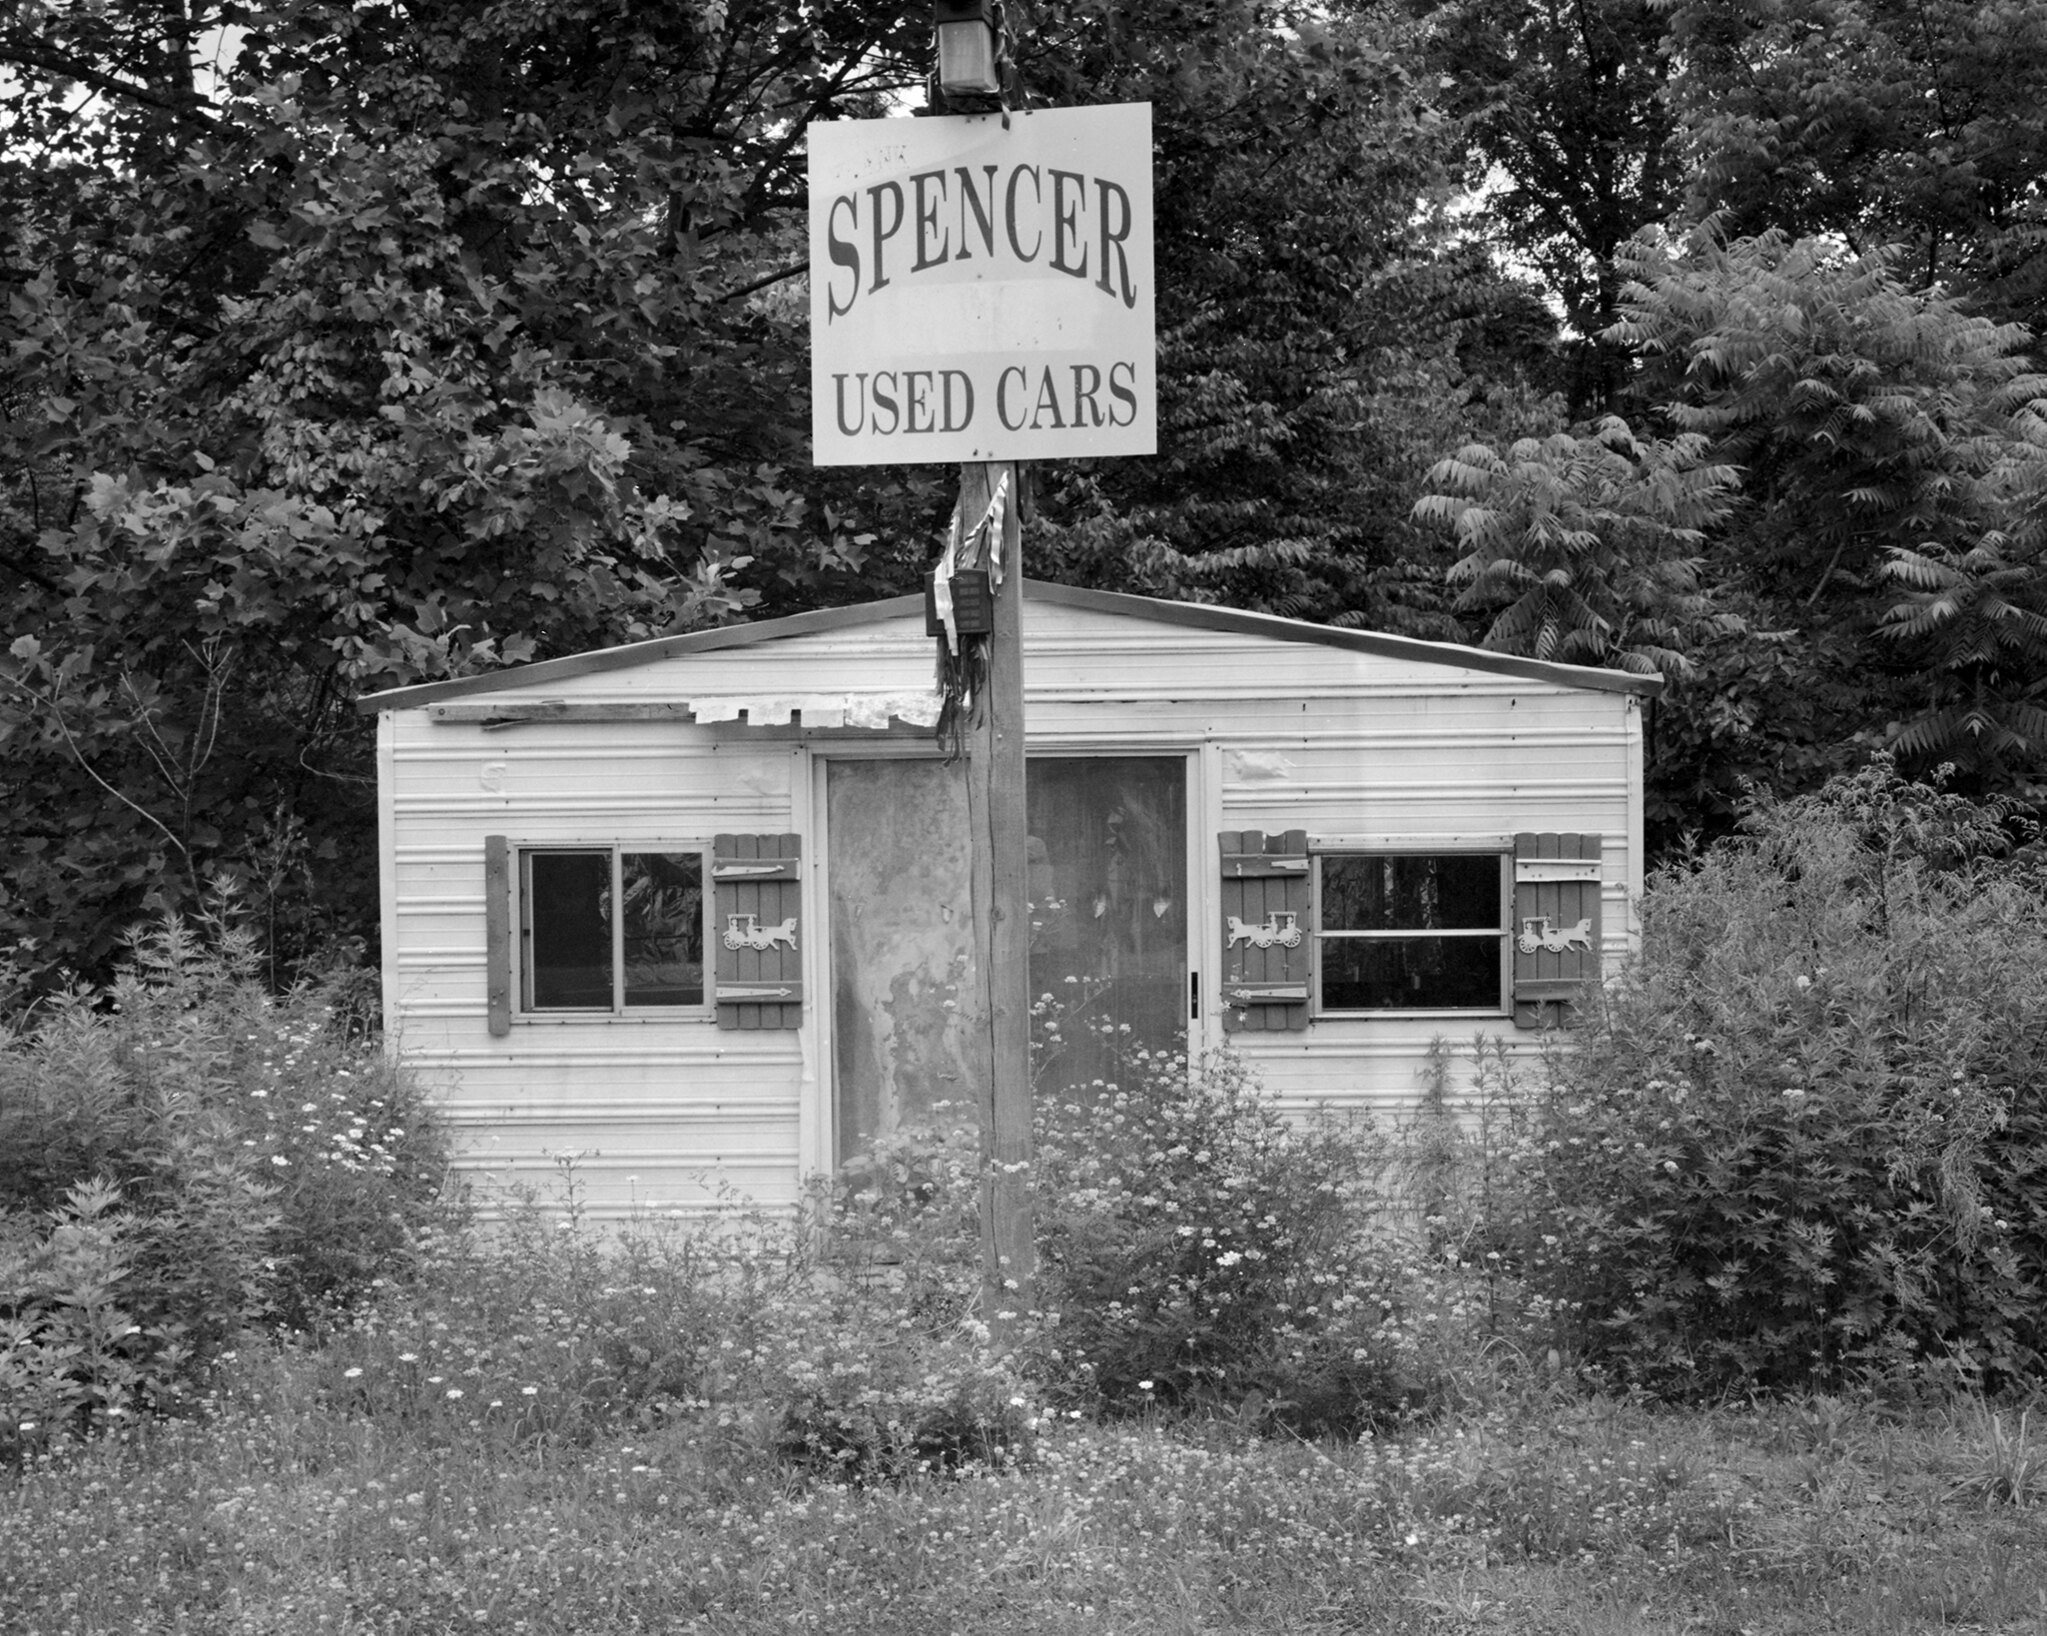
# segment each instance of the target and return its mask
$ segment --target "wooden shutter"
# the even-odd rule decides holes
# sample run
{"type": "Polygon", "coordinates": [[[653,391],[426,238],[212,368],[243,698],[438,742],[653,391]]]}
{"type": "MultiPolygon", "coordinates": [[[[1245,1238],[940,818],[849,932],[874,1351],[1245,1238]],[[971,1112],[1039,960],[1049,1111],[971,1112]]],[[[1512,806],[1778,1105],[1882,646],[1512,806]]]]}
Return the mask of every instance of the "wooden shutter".
{"type": "Polygon", "coordinates": [[[1251,1031],[1301,1030],[1307,1028],[1313,928],[1310,924],[1311,867],[1305,830],[1269,836],[1260,831],[1221,832],[1222,874],[1222,998],[1226,1027],[1251,1031]]]}
{"type": "Polygon", "coordinates": [[[712,861],[717,1021],[720,1029],[794,1029],[800,1025],[802,1004],[801,838],[794,834],[764,835],[716,835],[712,861]]]}
{"type": "Polygon", "coordinates": [[[1513,996],[1515,1025],[1531,1029],[1563,1025],[1567,1004],[1600,975],[1601,921],[1601,836],[1590,834],[1545,834],[1517,833],[1514,848],[1513,996]]]}
{"type": "Polygon", "coordinates": [[[485,836],[485,866],[484,871],[488,1026],[490,1035],[500,1037],[510,1034],[512,1005],[512,965],[510,856],[506,836],[485,836]]]}

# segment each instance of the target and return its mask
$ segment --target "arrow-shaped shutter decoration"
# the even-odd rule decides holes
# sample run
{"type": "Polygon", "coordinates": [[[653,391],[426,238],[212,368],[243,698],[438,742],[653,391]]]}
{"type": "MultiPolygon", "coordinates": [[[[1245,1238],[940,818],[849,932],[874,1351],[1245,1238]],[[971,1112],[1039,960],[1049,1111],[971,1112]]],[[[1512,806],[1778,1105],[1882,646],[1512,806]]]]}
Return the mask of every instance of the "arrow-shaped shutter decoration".
{"type": "Polygon", "coordinates": [[[1600,976],[1602,838],[1595,834],[1520,834],[1515,837],[1514,923],[1512,929],[1514,1019],[1517,1026],[1529,1029],[1562,1026],[1570,1002],[1600,976]]]}
{"type": "Polygon", "coordinates": [[[1221,994],[1226,1027],[1251,1031],[1303,1030],[1308,1026],[1313,928],[1309,925],[1312,887],[1311,863],[1305,830],[1291,830],[1276,836],[1257,831],[1221,832],[1223,941],[1221,994]]]}
{"type": "Polygon", "coordinates": [[[715,993],[718,1026],[723,1029],[794,1029],[800,1025],[802,1005],[801,837],[794,834],[756,835],[718,834],[714,839],[712,870],[714,899],[715,993]]]}

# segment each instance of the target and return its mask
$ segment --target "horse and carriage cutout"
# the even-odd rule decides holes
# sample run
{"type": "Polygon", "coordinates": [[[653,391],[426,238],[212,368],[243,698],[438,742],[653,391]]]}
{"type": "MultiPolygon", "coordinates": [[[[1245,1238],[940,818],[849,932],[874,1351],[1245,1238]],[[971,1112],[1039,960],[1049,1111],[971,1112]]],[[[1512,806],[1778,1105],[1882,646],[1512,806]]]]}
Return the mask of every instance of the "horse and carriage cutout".
{"type": "Polygon", "coordinates": [[[756,913],[734,913],[728,915],[722,938],[724,946],[731,950],[749,949],[764,953],[779,944],[784,945],[793,952],[796,948],[797,917],[791,916],[777,924],[761,927],[756,913]]]}
{"type": "Polygon", "coordinates": [[[1553,927],[1547,916],[1524,918],[1516,942],[1521,953],[1532,955],[1540,951],[1561,954],[1575,949],[1589,954],[1592,950],[1590,917],[1584,917],[1571,926],[1553,927]]]}
{"type": "Polygon", "coordinates": [[[1253,925],[1236,916],[1227,916],[1228,946],[1233,947],[1242,941],[1258,949],[1284,948],[1292,949],[1301,945],[1303,938],[1296,911],[1283,910],[1270,912],[1262,925],[1253,925]]]}

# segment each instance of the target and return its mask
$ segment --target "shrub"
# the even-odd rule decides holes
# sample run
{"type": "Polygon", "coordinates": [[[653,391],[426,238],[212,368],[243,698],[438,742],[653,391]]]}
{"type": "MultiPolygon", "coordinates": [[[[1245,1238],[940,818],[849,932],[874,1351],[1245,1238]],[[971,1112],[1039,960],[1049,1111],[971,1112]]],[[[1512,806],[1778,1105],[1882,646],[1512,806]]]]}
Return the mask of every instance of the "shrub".
{"type": "Polygon", "coordinates": [[[249,1324],[301,1327],[364,1297],[379,1276],[398,1271],[419,1228],[440,1206],[444,1171],[441,1144],[418,1090],[369,1048],[340,1038],[316,989],[271,998],[256,980],[252,941],[219,918],[201,928],[167,919],[134,941],[129,963],[106,990],[72,990],[0,1040],[0,1241],[11,1248],[0,1260],[0,1379],[69,1379],[72,1408],[81,1417],[145,1402],[167,1408],[249,1324]],[[117,1310],[128,1325],[121,1348],[67,1352],[65,1337],[92,1312],[117,1310]]]}
{"type": "Polygon", "coordinates": [[[1019,1463],[1029,1457],[1038,1421],[1023,1380],[1011,1363],[991,1351],[981,1325],[922,1324],[899,1304],[900,1294],[825,1282],[793,1291],[761,1357],[767,1396],[781,1405],[774,1446],[784,1460],[834,1479],[858,1482],[1019,1463]]]}
{"type": "Polygon", "coordinates": [[[1741,835],[1657,876],[1644,901],[1642,954],[1606,993],[1590,997],[1584,1024],[1525,1106],[1516,1180],[1494,1199],[1488,1230],[1569,1319],[1568,1339],[1623,1378],[1674,1394],[1826,1386],[1863,1371],[1937,1367],[1989,1385],[2035,1376],[2047,1338],[2047,900],[2037,868],[2001,859],[1998,817],[1876,765],[1800,800],[1755,805],[1741,835]]]}
{"type": "Polygon", "coordinates": [[[130,1304],[138,1289],[132,1253],[137,1220],[120,1206],[119,1191],[102,1181],[74,1186],[43,1232],[24,1218],[0,1218],[0,1461],[12,1463],[62,1427],[83,1420],[118,1419],[145,1405],[168,1406],[183,1399],[190,1383],[183,1377],[189,1354],[181,1324],[145,1327],[130,1304]]]}
{"type": "Polygon", "coordinates": [[[1037,1221],[1043,1303],[1053,1321],[1043,1340],[1044,1363],[1064,1393],[1113,1412],[1224,1404],[1266,1425],[1304,1432],[1350,1433],[1408,1412],[1429,1394],[1407,1312],[1414,1265],[1378,1191],[1389,1149],[1369,1124],[1323,1114],[1291,1122],[1261,1092],[1240,1060],[1226,1050],[1203,1060],[1129,1044],[1116,1079],[1039,1097],[1037,1221]]]}
{"type": "Polygon", "coordinates": [[[940,1126],[894,1132],[834,1179],[816,1235],[806,1245],[810,1274],[784,1294],[785,1309],[764,1353],[770,1395],[782,1403],[777,1452],[798,1465],[854,1482],[1028,1460],[1039,1420],[1017,1361],[993,1352],[979,1306],[981,1276],[979,1143],[977,1131],[940,1126]]]}
{"type": "Polygon", "coordinates": [[[582,1446],[618,1430],[709,1429],[758,1455],[859,1483],[1024,1458],[1036,1420],[1017,1371],[990,1353],[982,1327],[965,1312],[974,1279],[937,1273],[938,1263],[959,1259],[940,1234],[889,1219],[895,1209],[873,1188],[838,1187],[813,1219],[738,1209],[717,1219],[648,1213],[600,1229],[585,1216],[572,1162],[549,1197],[515,1195],[487,1231],[465,1226],[430,1242],[418,1277],[361,1310],[323,1352],[323,1388],[331,1400],[409,1424],[421,1442],[452,1443],[493,1436],[582,1446]]]}

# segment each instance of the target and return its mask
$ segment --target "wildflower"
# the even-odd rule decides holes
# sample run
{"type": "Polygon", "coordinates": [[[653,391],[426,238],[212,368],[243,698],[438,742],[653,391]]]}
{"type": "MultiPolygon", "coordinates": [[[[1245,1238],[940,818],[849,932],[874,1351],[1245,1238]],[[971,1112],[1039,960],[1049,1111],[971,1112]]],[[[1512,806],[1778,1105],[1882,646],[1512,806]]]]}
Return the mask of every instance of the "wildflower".
{"type": "Polygon", "coordinates": [[[408,1364],[415,1363],[419,1361],[417,1353],[407,1352],[399,1355],[399,1362],[408,1364]]]}
{"type": "Polygon", "coordinates": [[[522,1388],[522,1395],[530,1397],[537,1395],[539,1390],[538,1386],[532,1385],[522,1388]]]}
{"type": "Polygon", "coordinates": [[[344,1379],[357,1379],[363,1374],[363,1370],[359,1367],[352,1367],[344,1371],[344,1379]]]}
{"type": "Polygon", "coordinates": [[[464,1395],[464,1390],[458,1387],[452,1387],[447,1390],[445,1395],[448,1400],[460,1400],[464,1395]]]}

